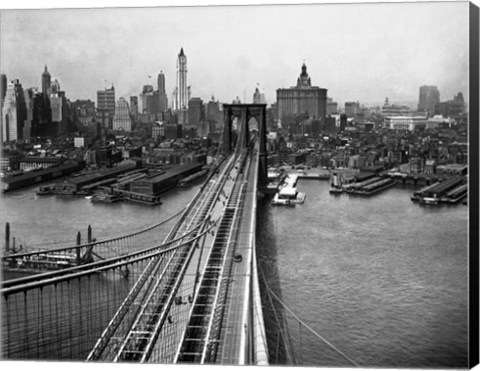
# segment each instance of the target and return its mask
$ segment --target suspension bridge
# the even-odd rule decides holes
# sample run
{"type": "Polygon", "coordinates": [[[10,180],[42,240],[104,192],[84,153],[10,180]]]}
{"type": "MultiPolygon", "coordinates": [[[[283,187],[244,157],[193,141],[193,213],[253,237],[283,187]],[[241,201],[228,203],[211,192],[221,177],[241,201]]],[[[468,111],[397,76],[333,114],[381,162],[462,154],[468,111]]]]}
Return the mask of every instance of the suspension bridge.
{"type": "Polygon", "coordinates": [[[11,269],[33,268],[69,255],[72,263],[67,267],[2,282],[2,356],[7,359],[36,359],[123,362],[254,364],[268,364],[267,348],[258,281],[255,248],[256,205],[258,185],[266,179],[265,118],[265,105],[225,105],[225,126],[216,165],[190,203],[170,218],[140,231],[112,239],[93,241],[89,238],[88,243],[6,255],[2,257],[3,267],[11,269]],[[248,122],[253,116],[259,124],[259,136],[252,135],[248,129],[248,122]],[[173,220],[175,224],[166,235],[160,232],[162,225],[173,220]],[[233,137],[232,122],[235,116],[238,123],[237,138],[233,137]]]}
{"type": "Polygon", "coordinates": [[[352,365],[358,365],[284,306],[280,297],[268,287],[264,272],[257,264],[256,227],[257,196],[267,181],[265,105],[224,105],[225,124],[215,166],[189,204],[166,219],[144,229],[115,238],[92,240],[90,232],[86,243],[60,247],[55,244],[38,251],[14,252],[1,256],[4,269],[20,270],[50,267],[56,268],[32,275],[1,282],[2,297],[1,318],[2,358],[14,360],[76,360],[106,362],[175,363],[247,365],[267,365],[273,363],[302,364],[303,343],[313,344],[319,340],[352,365]],[[275,332],[266,331],[262,300],[268,305],[275,332]],[[288,320],[298,324],[298,333],[292,337],[286,329],[288,320]],[[248,129],[251,117],[258,122],[258,133],[253,133],[248,129]],[[237,124],[236,137],[231,127],[234,117],[237,124]],[[64,257],[69,257],[69,264],[63,267],[64,257]],[[267,345],[267,332],[271,334],[267,345]]]}

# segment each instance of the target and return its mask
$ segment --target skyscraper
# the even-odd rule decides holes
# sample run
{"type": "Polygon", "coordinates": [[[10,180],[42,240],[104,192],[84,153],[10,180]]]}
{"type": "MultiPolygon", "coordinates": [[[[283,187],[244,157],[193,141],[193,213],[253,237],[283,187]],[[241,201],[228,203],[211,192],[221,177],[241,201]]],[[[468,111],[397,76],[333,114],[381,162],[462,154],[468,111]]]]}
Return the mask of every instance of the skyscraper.
{"type": "Polygon", "coordinates": [[[188,109],[188,121],[189,125],[194,125],[198,127],[199,126],[201,122],[205,120],[205,110],[203,102],[200,98],[195,97],[190,99],[188,109]]]}
{"type": "Polygon", "coordinates": [[[167,111],[168,107],[168,98],[166,93],[165,84],[165,77],[162,71],[161,71],[157,78],[158,91],[159,107],[161,112],[167,111]]]}
{"type": "Polygon", "coordinates": [[[0,77],[0,112],[1,116],[0,125],[2,126],[0,129],[0,143],[3,143],[4,139],[3,138],[3,125],[4,127],[3,118],[3,105],[6,94],[7,86],[7,78],[5,74],[1,74],[0,77]]]}
{"type": "Polygon", "coordinates": [[[297,81],[297,85],[294,87],[283,89],[277,89],[278,118],[283,121],[287,118],[292,118],[298,116],[304,116],[312,119],[321,120],[325,120],[327,101],[327,89],[320,88],[316,86],[311,86],[311,80],[307,72],[307,68],[304,62],[301,69],[301,73],[297,81]]]}
{"type": "Polygon", "coordinates": [[[129,106],[127,101],[121,96],[116,103],[115,110],[115,114],[113,120],[113,130],[122,130],[126,132],[130,132],[132,128],[129,106]]]}
{"type": "MultiPolygon", "coordinates": [[[[68,106],[66,97],[64,91],[56,90],[50,94],[51,121],[50,130],[48,131],[50,136],[54,137],[62,135],[66,133],[68,128],[68,106]]],[[[52,83],[52,89],[54,86],[52,83]]]]}
{"type": "Polygon", "coordinates": [[[42,75],[42,92],[45,100],[50,95],[51,91],[51,76],[47,68],[47,65],[45,65],[45,67],[44,71],[42,75]]]}
{"type": "Polygon", "coordinates": [[[162,71],[158,74],[157,79],[157,87],[159,91],[164,93],[165,91],[165,77],[163,73],[163,71],[162,71]]]}
{"type": "Polygon", "coordinates": [[[1,74],[0,77],[0,102],[4,102],[3,101],[6,95],[7,83],[7,77],[5,74],[1,74]]]}
{"type": "Polygon", "coordinates": [[[30,139],[31,137],[34,118],[35,101],[37,93],[36,88],[30,88],[24,90],[24,95],[26,106],[26,119],[24,124],[23,135],[23,139],[30,139]]]}
{"type": "Polygon", "coordinates": [[[142,89],[142,93],[140,94],[141,106],[141,113],[144,114],[154,114],[154,106],[153,102],[154,96],[154,87],[151,85],[144,85],[142,89]]]}
{"type": "Polygon", "coordinates": [[[138,97],[136,96],[131,96],[130,99],[130,114],[134,123],[136,123],[139,111],[138,108],[138,97]]]}
{"type": "Polygon", "coordinates": [[[190,88],[187,84],[187,59],[184,52],[182,47],[177,59],[177,83],[176,87],[174,91],[174,110],[179,113],[179,123],[183,124],[187,122],[187,115],[188,103],[190,99],[190,88]]]}
{"type": "Polygon", "coordinates": [[[2,110],[2,141],[14,141],[23,139],[23,129],[27,114],[23,88],[18,79],[14,80],[7,84],[6,93],[2,110]]]}
{"type": "Polygon", "coordinates": [[[97,91],[97,119],[99,119],[102,127],[111,128],[111,123],[113,119],[115,112],[115,92],[113,84],[110,89],[107,88],[104,90],[97,91]]]}
{"type": "Polygon", "coordinates": [[[260,92],[260,91],[257,85],[253,97],[253,103],[256,104],[265,104],[266,102],[265,98],[265,94],[260,92]]]}
{"type": "Polygon", "coordinates": [[[435,105],[440,102],[440,93],[437,86],[421,86],[419,90],[419,98],[418,111],[428,111],[429,116],[433,116],[435,112],[435,105]]]}
{"type": "Polygon", "coordinates": [[[457,118],[465,113],[465,103],[463,93],[459,92],[453,99],[445,102],[441,102],[436,104],[435,109],[435,114],[440,114],[444,117],[448,117],[457,118]]]}
{"type": "Polygon", "coordinates": [[[206,105],[205,110],[205,114],[206,120],[210,122],[216,129],[220,129],[223,128],[223,112],[221,109],[219,101],[215,100],[214,96],[213,95],[211,99],[206,105]]]}

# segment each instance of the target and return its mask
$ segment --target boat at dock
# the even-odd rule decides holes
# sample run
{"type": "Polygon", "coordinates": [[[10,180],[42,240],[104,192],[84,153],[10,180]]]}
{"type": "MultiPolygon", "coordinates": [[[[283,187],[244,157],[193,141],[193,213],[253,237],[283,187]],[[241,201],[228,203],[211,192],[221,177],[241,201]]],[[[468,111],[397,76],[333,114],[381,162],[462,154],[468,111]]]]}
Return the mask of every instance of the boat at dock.
{"type": "Polygon", "coordinates": [[[304,192],[298,192],[295,186],[297,182],[298,178],[296,175],[290,175],[285,178],[284,184],[280,187],[278,191],[275,195],[272,201],[272,205],[292,205],[305,203],[304,202],[306,195],[304,192]]]}
{"type": "Polygon", "coordinates": [[[279,195],[279,193],[276,193],[273,198],[271,202],[272,205],[289,206],[295,206],[295,204],[291,202],[289,198],[281,198],[279,195]]]}
{"type": "Polygon", "coordinates": [[[40,186],[38,190],[36,192],[37,195],[53,195],[53,194],[52,190],[56,187],[54,186],[51,185],[47,186],[40,186]]]}
{"type": "Polygon", "coordinates": [[[4,265],[3,268],[9,271],[20,271],[25,272],[40,273],[45,271],[58,270],[73,267],[78,265],[76,254],[60,253],[43,253],[40,254],[11,259],[4,261],[4,265]]]}
{"type": "Polygon", "coordinates": [[[104,203],[113,203],[118,202],[123,200],[125,198],[121,195],[115,194],[108,194],[102,193],[100,194],[92,195],[91,202],[97,203],[95,202],[104,203]]]}
{"type": "Polygon", "coordinates": [[[154,206],[162,204],[162,200],[159,195],[143,193],[135,192],[114,188],[113,191],[114,194],[123,197],[124,200],[142,204],[154,206]]]}
{"type": "Polygon", "coordinates": [[[430,197],[423,197],[419,199],[420,204],[435,205],[437,205],[439,203],[439,199],[438,198],[430,197]]]}
{"type": "Polygon", "coordinates": [[[146,195],[131,195],[127,196],[126,200],[129,201],[153,206],[162,204],[162,200],[161,200],[160,196],[150,195],[144,194],[146,195]]]}
{"type": "Polygon", "coordinates": [[[330,181],[330,187],[329,192],[332,194],[340,194],[343,192],[341,176],[335,172],[331,174],[330,181]]]}
{"type": "Polygon", "coordinates": [[[53,184],[55,185],[40,186],[38,190],[36,192],[37,195],[58,195],[63,196],[61,195],[76,196],[87,196],[91,194],[91,192],[86,190],[73,191],[70,187],[65,186],[61,184],[53,184]]]}

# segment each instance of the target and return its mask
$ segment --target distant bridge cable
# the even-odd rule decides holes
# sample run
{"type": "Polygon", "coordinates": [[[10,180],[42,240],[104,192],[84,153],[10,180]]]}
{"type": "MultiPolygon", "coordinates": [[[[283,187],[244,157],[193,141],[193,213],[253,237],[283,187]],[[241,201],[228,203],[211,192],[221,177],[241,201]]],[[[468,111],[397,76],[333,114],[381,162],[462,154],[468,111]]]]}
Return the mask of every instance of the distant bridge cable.
{"type": "MultiPolygon", "coordinates": [[[[103,240],[95,241],[98,243],[106,242],[131,236],[146,232],[168,222],[176,217],[182,213],[186,208],[186,206],[172,215],[165,219],[153,225],[135,232],[131,232],[127,234],[114,237],[110,237],[103,240]]],[[[60,241],[46,242],[38,244],[30,244],[28,247],[32,248],[33,247],[37,248],[40,247],[52,245],[67,244],[71,244],[72,242],[70,239],[65,241],[60,241]]]]}
{"type": "Polygon", "coordinates": [[[43,253],[48,253],[63,252],[69,250],[91,246],[97,246],[101,245],[108,250],[113,248],[105,245],[107,243],[114,242],[131,237],[134,237],[143,233],[147,232],[168,222],[175,218],[187,209],[185,207],[180,210],[174,214],[156,224],[146,228],[140,231],[130,233],[126,235],[105,239],[79,245],[74,245],[62,247],[52,249],[29,251],[30,252],[25,251],[21,253],[16,253],[2,256],[2,259],[5,260],[26,257],[36,255],[43,253]]]}

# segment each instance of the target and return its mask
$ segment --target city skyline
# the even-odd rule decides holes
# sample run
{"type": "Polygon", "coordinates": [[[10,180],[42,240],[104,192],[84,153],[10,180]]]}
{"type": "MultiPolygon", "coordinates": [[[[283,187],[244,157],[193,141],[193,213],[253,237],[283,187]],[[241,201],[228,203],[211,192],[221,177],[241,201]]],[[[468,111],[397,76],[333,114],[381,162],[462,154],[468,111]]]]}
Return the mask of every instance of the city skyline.
{"type": "Polygon", "coordinates": [[[46,63],[52,76],[57,79],[70,100],[83,99],[96,100],[96,91],[114,85],[118,97],[140,96],[142,85],[154,83],[161,70],[165,75],[166,95],[171,96],[176,83],[176,57],[182,47],[188,57],[189,81],[192,96],[208,101],[213,94],[216,100],[228,103],[237,97],[249,103],[258,83],[263,90],[268,104],[276,102],[276,89],[293,87],[304,61],[307,66],[313,85],[328,89],[328,96],[341,104],[348,100],[363,103],[383,102],[386,96],[391,102],[418,101],[419,87],[425,85],[438,85],[441,100],[448,100],[461,91],[468,103],[468,3],[450,3],[320,4],[316,5],[274,6],[108,9],[2,10],[1,71],[9,80],[18,78],[24,87],[41,86],[41,74],[46,63]],[[301,21],[287,22],[292,19],[301,21]]]}

